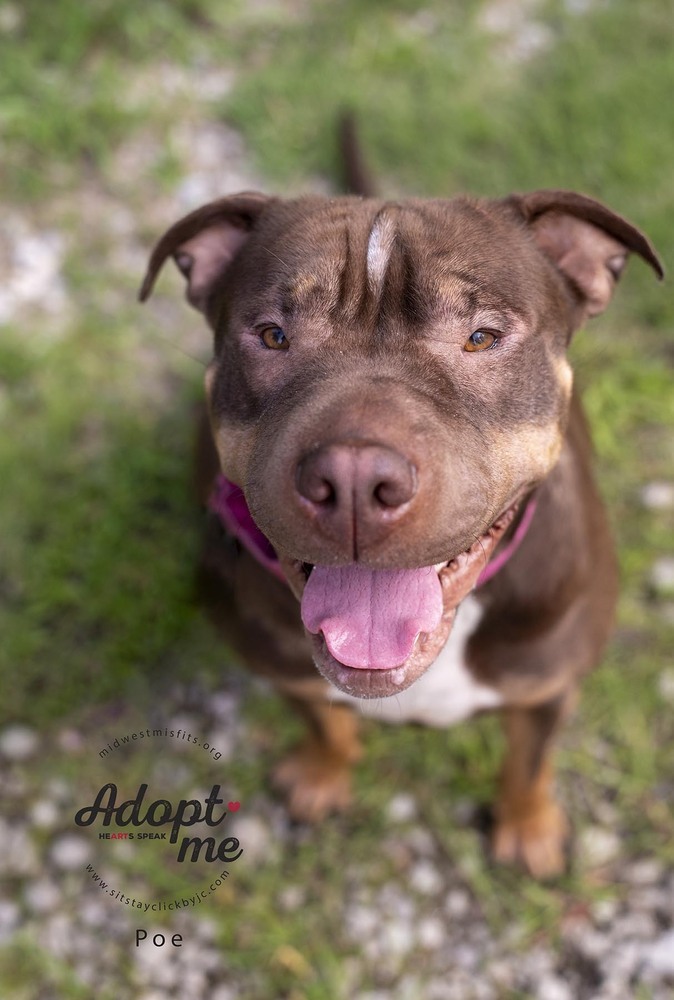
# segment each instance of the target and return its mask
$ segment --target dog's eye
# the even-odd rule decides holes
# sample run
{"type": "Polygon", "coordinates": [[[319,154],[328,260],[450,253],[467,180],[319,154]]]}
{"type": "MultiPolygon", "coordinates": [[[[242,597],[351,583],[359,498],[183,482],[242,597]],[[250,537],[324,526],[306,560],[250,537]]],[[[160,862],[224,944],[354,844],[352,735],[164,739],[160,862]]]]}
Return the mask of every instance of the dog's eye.
{"type": "Polygon", "coordinates": [[[476,330],[469,338],[464,345],[464,350],[471,352],[483,351],[489,349],[495,344],[497,337],[492,333],[486,330],[476,330]]]}
{"type": "Polygon", "coordinates": [[[260,339],[265,347],[272,350],[287,350],[290,346],[282,329],[277,326],[271,325],[263,328],[260,332],[260,339]]]}

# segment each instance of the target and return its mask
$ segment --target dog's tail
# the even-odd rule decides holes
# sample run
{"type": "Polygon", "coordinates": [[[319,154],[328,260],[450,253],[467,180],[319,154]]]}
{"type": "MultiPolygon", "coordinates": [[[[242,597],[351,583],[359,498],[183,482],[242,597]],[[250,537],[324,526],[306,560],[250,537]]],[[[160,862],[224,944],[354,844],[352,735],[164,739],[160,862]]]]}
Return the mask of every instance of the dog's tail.
{"type": "Polygon", "coordinates": [[[354,114],[350,111],[343,111],[339,121],[339,144],[342,161],[342,174],[343,186],[345,193],[369,197],[374,197],[377,193],[376,188],[366,164],[358,137],[354,114]]]}

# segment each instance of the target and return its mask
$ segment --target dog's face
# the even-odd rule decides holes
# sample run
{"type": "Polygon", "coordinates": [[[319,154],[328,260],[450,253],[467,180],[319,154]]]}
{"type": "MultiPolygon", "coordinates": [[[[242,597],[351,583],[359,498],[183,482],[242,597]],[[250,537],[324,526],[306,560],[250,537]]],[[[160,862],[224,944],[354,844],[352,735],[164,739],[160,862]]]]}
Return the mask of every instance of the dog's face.
{"type": "Polygon", "coordinates": [[[663,273],[646,237],[593,200],[566,192],[537,192],[500,201],[407,201],[396,204],[354,198],[279,200],[253,194],[233,196],[204,207],[173,226],[155,248],[142,293],[145,299],[163,262],[171,253],[186,279],[188,300],[205,314],[215,334],[215,353],[205,378],[213,431],[224,474],[242,487],[255,520],[272,542],[298,599],[320,671],[341,689],[363,698],[392,694],[405,689],[431,664],[447,639],[457,606],[473,586],[521,502],[553,469],[561,450],[573,380],[565,353],[574,329],[606,306],[631,249],[663,273]]]}

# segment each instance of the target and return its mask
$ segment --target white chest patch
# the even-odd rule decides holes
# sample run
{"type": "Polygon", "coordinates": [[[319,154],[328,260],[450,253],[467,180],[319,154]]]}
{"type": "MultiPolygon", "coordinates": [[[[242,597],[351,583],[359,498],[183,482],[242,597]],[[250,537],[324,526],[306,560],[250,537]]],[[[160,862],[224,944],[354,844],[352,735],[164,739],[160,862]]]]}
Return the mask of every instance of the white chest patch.
{"type": "Polygon", "coordinates": [[[457,723],[469,717],[478,710],[497,707],[503,702],[502,695],[494,689],[476,681],[466,666],[465,653],[467,640],[476,629],[483,612],[476,598],[470,595],[459,606],[448,641],[431,667],[414,683],[400,694],[380,699],[360,699],[345,693],[331,685],[331,693],[335,701],[348,702],[363,715],[390,723],[416,722],[431,726],[444,727],[457,723]]]}

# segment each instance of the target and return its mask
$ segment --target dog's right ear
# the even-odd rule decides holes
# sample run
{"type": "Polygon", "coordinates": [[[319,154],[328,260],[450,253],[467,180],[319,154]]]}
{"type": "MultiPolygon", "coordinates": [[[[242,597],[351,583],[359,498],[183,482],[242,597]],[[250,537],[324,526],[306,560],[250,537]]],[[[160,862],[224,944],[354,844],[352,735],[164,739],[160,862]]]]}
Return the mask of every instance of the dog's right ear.
{"type": "Polygon", "coordinates": [[[178,268],[187,280],[186,298],[196,308],[205,313],[209,297],[215,283],[224,273],[246,241],[258,218],[267,205],[275,199],[256,192],[244,192],[214,201],[197,209],[174,224],[161,238],[153,250],[139,294],[140,301],[144,302],[149,298],[158,274],[168,257],[172,255],[178,268]]]}

